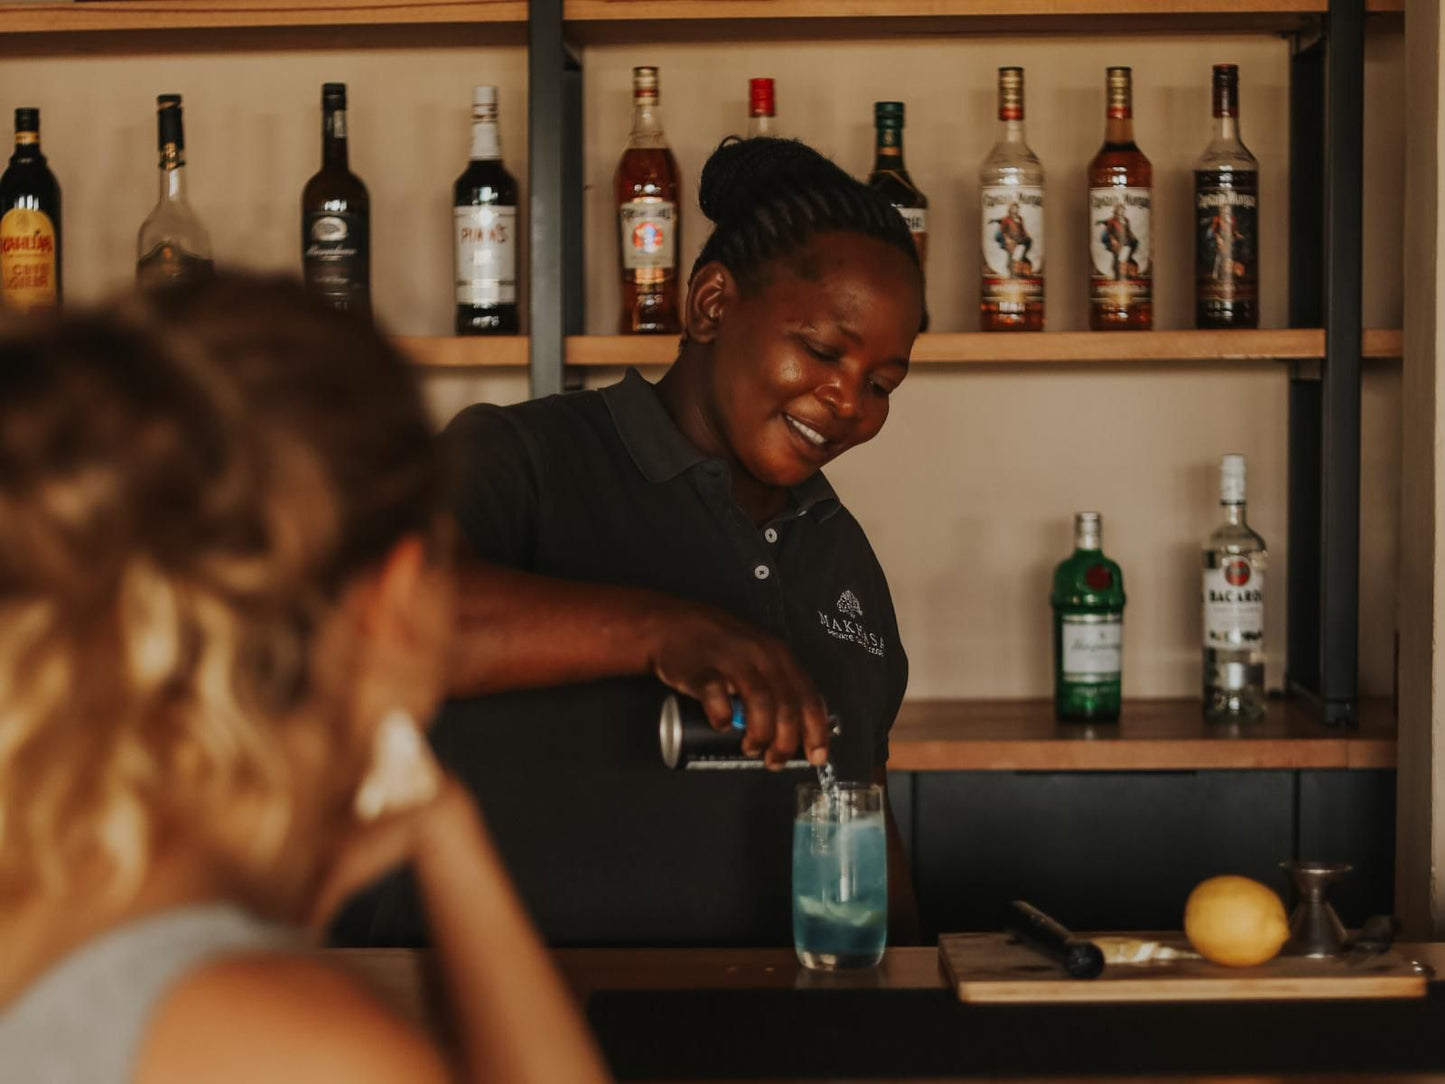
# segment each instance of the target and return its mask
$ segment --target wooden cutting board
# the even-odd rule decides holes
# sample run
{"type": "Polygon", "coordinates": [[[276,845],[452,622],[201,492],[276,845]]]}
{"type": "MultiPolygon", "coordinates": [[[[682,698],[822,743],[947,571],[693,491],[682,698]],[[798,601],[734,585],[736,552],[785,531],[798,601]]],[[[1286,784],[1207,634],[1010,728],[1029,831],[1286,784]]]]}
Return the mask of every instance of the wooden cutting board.
{"type": "MultiPolygon", "coordinates": [[[[1393,951],[1359,958],[1319,959],[1280,957],[1253,968],[1228,968],[1199,959],[1158,960],[1139,964],[1107,964],[1102,975],[1092,980],[1071,979],[1060,966],[1001,932],[940,935],[939,950],[942,963],[960,1001],[972,1003],[1270,1000],[1301,999],[1411,998],[1424,996],[1429,971],[1393,951]]],[[[1181,935],[1148,936],[1178,950],[1189,948],[1181,935]]]]}

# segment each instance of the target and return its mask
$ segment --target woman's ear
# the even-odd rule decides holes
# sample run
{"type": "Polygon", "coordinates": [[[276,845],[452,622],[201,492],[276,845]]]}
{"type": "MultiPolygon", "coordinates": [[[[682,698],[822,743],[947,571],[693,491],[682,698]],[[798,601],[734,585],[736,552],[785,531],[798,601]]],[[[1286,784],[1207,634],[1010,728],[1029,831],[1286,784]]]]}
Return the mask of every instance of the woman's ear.
{"type": "Polygon", "coordinates": [[[686,336],[691,341],[703,343],[712,341],[716,338],[719,324],[725,311],[737,294],[736,282],[729,270],[720,262],[713,261],[706,264],[696,272],[689,285],[685,310],[686,336]]]}

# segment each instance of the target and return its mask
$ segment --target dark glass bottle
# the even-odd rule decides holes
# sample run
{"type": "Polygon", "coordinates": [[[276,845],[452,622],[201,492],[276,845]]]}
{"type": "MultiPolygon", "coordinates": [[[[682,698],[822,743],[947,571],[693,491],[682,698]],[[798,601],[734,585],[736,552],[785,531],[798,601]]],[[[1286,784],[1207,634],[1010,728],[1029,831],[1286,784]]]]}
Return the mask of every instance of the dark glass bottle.
{"type": "Polygon", "coordinates": [[[455,332],[459,335],[513,335],[519,332],[516,275],[518,185],[502,164],[498,125],[498,95],[496,86],[474,87],[470,162],[454,186],[454,238],[456,306],[455,332]]]}
{"type": "Polygon", "coordinates": [[[633,120],[629,139],[613,178],[618,220],[622,300],[618,331],[623,334],[677,334],[681,329],[678,268],[681,228],[679,205],[681,190],[679,169],[664,133],[660,119],[658,69],[650,66],[633,68],[633,120]]]}
{"type": "Polygon", "coordinates": [[[137,238],[137,282],[143,289],[180,284],[196,279],[208,277],[214,272],[209,235],[188,201],[182,100],[180,95],[166,94],[157,97],[159,164],[159,195],[157,203],[142,224],[137,238]]]}
{"type": "Polygon", "coordinates": [[[1075,517],[1075,552],[1055,569],[1052,594],[1056,718],[1066,722],[1111,722],[1118,719],[1121,705],[1123,612],[1126,601],[1121,569],[1101,551],[1101,516],[1094,512],[1080,512],[1075,517]]]}
{"type": "Polygon", "coordinates": [[[323,143],[322,168],[305,184],[302,200],[302,241],[303,275],[307,289],[337,309],[371,318],[369,218],[369,198],[363,182],[349,170],[345,83],[326,83],[322,89],[323,143]]]}
{"type": "Polygon", "coordinates": [[[867,183],[897,208],[907,223],[918,251],[920,264],[926,268],[927,244],[927,199],[910,177],[904,161],[903,138],[905,107],[902,101],[875,102],[874,112],[876,132],[875,163],[867,183]]]}
{"type": "Polygon", "coordinates": [[[39,109],[21,108],[15,110],[15,150],[0,180],[0,302],[6,308],[21,311],[60,304],[62,292],[61,190],[40,148],[39,109]]]}
{"type": "Polygon", "coordinates": [[[1149,329],[1152,325],[1152,166],[1135,142],[1133,131],[1131,69],[1113,66],[1107,70],[1108,102],[1105,142],[1089,166],[1090,322],[1091,330],[1122,330],[1149,329]]]}
{"type": "Polygon", "coordinates": [[[1195,167],[1196,249],[1196,325],[1201,328],[1254,328],[1258,326],[1258,162],[1240,139],[1239,128],[1238,66],[1224,63],[1213,67],[1213,138],[1195,167]]]}

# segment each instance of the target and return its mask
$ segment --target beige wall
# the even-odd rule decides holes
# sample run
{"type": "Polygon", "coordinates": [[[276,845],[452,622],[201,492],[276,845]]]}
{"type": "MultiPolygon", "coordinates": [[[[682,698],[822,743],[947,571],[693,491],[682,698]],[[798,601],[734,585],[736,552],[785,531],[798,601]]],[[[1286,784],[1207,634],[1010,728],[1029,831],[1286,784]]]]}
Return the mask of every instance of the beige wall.
{"type": "MultiPolygon", "coordinates": [[[[1225,450],[1250,455],[1252,516],[1284,568],[1285,369],[1196,366],[1152,370],[921,368],[897,397],[894,417],[875,446],[854,453],[830,471],[888,567],[914,666],[913,695],[1042,695],[1048,686],[1047,570],[1068,550],[1070,513],[1087,505],[1105,512],[1108,547],[1123,561],[1129,590],[1127,684],[1131,694],[1191,694],[1197,685],[1195,548],[1214,520],[1213,465],[1225,450]]],[[[908,159],[931,202],[930,299],[936,330],[971,328],[977,249],[974,172],[993,138],[994,69],[1002,62],[1027,66],[1030,139],[1049,173],[1049,328],[1083,327],[1082,170],[1101,138],[1102,68],[1110,62],[1135,66],[1137,136],[1156,166],[1159,327],[1187,326],[1189,315],[1188,167],[1207,139],[1209,64],[1228,59],[1242,64],[1244,135],[1263,165],[1265,325],[1284,324],[1287,45],[1268,36],[956,38],[879,43],[850,41],[587,46],[588,328],[611,331],[616,295],[608,187],[629,119],[628,76],[632,63],[661,64],[665,117],[690,192],[709,147],[742,124],[747,77],[775,75],[783,124],[862,172],[870,162],[871,101],[896,95],[909,101],[908,159]]],[[[525,54],[521,46],[448,39],[447,46],[342,42],[299,35],[301,46],[177,55],[164,41],[137,52],[35,56],[33,42],[0,42],[0,107],[42,106],[46,148],[65,191],[69,296],[88,300],[131,280],[135,230],[154,200],[154,94],[174,90],[185,94],[192,193],[223,262],[295,269],[298,192],[318,162],[318,83],[336,78],[351,84],[352,163],[372,191],[376,301],[380,317],[400,334],[446,334],[450,324],[448,187],[465,162],[469,86],[499,83],[508,167],[525,181],[525,54]]],[[[1367,692],[1391,689],[1399,478],[1399,374],[1378,367],[1366,377],[1362,669],[1367,692]]],[[[1398,36],[1371,43],[1368,184],[1374,229],[1367,255],[1366,324],[1397,327],[1400,318],[1401,50],[1398,36]]],[[[440,417],[479,397],[511,402],[527,394],[523,375],[430,375],[427,387],[440,417]]],[[[1278,680],[1283,644],[1283,577],[1277,574],[1270,616],[1271,676],[1278,680]]],[[[685,217],[687,260],[701,243],[703,224],[691,203],[685,217]]]]}
{"type": "MultiPolygon", "coordinates": [[[[1218,455],[1236,450],[1250,456],[1252,519],[1270,544],[1275,575],[1268,618],[1271,682],[1283,677],[1287,373],[1283,366],[1220,366],[1157,368],[919,368],[894,399],[894,415],[877,442],[832,466],[830,476],[867,529],[888,571],[913,667],[910,696],[1045,696],[1050,686],[1048,591],[1050,569],[1070,548],[1070,514],[1085,507],[1105,512],[1106,548],[1123,563],[1127,587],[1126,692],[1135,695],[1193,695],[1199,683],[1197,548],[1215,523],[1218,455]]],[[[1048,328],[1061,331],[1086,327],[1083,171],[1102,139],[1103,66],[1117,62],[1135,67],[1136,135],[1155,168],[1158,251],[1156,327],[1187,327],[1192,321],[1191,167],[1208,138],[1210,64],[1227,60],[1241,64],[1243,136],[1262,164],[1263,325],[1286,324],[1288,46],[1267,36],[960,38],[930,40],[606,45],[586,49],[588,330],[610,333],[618,304],[609,181],[630,120],[630,67],[645,62],[661,66],[663,117],[690,194],[710,148],[745,124],[747,78],[776,77],[780,122],[859,173],[871,165],[871,102],[894,96],[908,101],[907,158],[912,176],[930,198],[929,296],[934,330],[974,330],[979,253],[976,170],[995,137],[995,70],[1003,62],[1026,66],[1029,141],[1044,163],[1048,182],[1048,328]]],[[[1365,377],[1361,667],[1365,692],[1388,695],[1392,686],[1399,495],[1399,371],[1376,365],[1365,377]]],[[[1397,34],[1369,43],[1369,193],[1374,231],[1367,256],[1366,323],[1397,327],[1400,319],[1401,43],[1397,34]]],[[[684,263],[688,267],[706,235],[706,221],[691,203],[684,214],[684,263]]]]}
{"type": "Polygon", "coordinates": [[[1440,703],[1445,684],[1445,652],[1441,651],[1441,620],[1445,613],[1445,536],[1438,530],[1445,501],[1445,460],[1439,440],[1441,411],[1445,403],[1440,374],[1442,347],[1439,313],[1445,302],[1445,278],[1441,274],[1441,254],[1445,252],[1445,222],[1439,211],[1445,192],[1445,141],[1440,126],[1445,114],[1445,84],[1439,63],[1445,36],[1437,0],[1408,0],[1407,15],[1409,29],[1406,86],[1414,108],[1406,142],[1408,170],[1404,201],[1413,227],[1405,241],[1405,259],[1412,272],[1406,281],[1406,302],[1403,431],[1404,449],[1400,583],[1401,674],[1396,877],[1396,905],[1411,939],[1439,938],[1445,929],[1445,742],[1441,742],[1440,703]]]}

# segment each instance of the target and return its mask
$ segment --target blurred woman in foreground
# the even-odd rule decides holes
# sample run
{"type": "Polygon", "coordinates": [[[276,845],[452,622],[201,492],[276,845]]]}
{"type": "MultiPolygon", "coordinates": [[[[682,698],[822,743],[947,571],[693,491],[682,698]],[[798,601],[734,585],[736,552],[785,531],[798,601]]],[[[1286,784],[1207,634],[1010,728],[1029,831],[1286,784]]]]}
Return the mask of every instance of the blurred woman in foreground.
{"type": "Polygon", "coordinates": [[[450,619],[449,535],[439,511],[439,466],[419,397],[404,363],[370,328],[317,307],[287,283],[224,278],[190,290],[0,332],[0,1062],[5,1080],[71,1082],[446,1081],[457,1073],[426,1037],[308,949],[302,928],[319,928],[346,895],[402,860],[416,867],[451,1002],[464,1080],[592,1082],[606,1078],[593,1045],[517,900],[470,799],[434,767],[418,731],[441,697],[450,619]]]}

